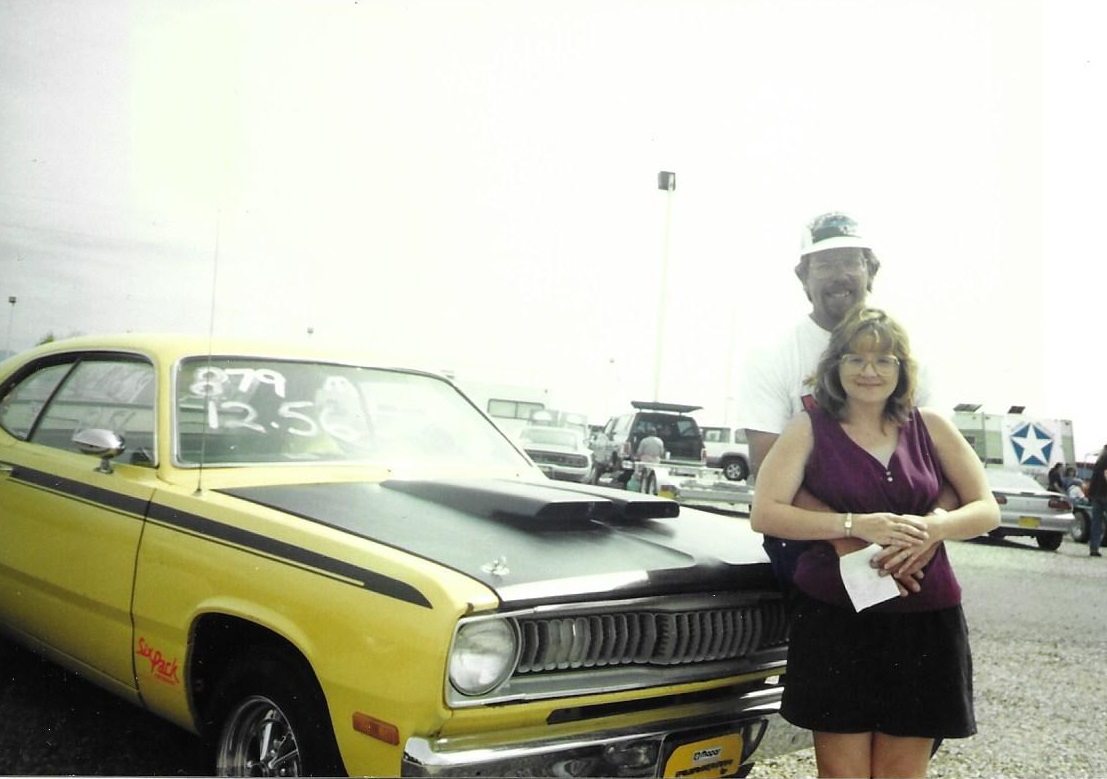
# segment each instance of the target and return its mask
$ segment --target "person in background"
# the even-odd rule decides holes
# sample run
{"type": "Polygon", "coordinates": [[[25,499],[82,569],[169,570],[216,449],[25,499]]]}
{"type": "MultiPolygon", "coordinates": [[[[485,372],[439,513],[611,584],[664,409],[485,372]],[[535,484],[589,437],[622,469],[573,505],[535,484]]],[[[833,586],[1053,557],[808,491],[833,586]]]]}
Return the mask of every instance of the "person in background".
{"type": "Polygon", "coordinates": [[[1047,480],[1047,489],[1057,492],[1064,493],[1065,489],[1062,472],[1063,466],[1062,462],[1057,462],[1049,469],[1047,480]]]}
{"type": "Polygon", "coordinates": [[[1095,463],[1090,476],[1086,496],[1092,506],[1088,539],[1090,556],[1097,557],[1101,556],[1100,548],[1105,526],[1105,512],[1107,512],[1107,477],[1105,473],[1107,469],[1107,445],[1105,445],[1095,463]]]}
{"type": "MultiPolygon", "coordinates": [[[[794,270],[810,303],[811,312],[780,337],[750,353],[738,382],[736,404],[738,415],[736,427],[744,428],[748,439],[751,469],[750,484],[755,487],[760,465],[790,419],[812,404],[812,394],[807,382],[829,342],[831,331],[854,306],[865,302],[881,265],[869,237],[855,218],[839,210],[818,215],[804,226],[801,238],[800,259],[794,270]]],[[[808,543],[765,534],[764,547],[783,586],[789,588],[795,562],[808,543]]],[[[919,590],[918,571],[925,559],[913,568],[896,567],[896,579],[907,591],[919,590]]],[[[924,405],[930,402],[929,383],[923,377],[916,392],[916,401],[924,405]]],[[[820,508],[804,489],[797,494],[798,504],[810,509],[820,508]]],[[[945,495],[942,504],[956,505],[955,496],[945,495]]],[[[891,564],[889,560],[879,557],[879,564],[891,564]]]]}
{"type": "Polygon", "coordinates": [[[814,373],[814,404],[790,421],[765,458],[751,508],[752,529],[778,537],[809,542],[795,569],[788,671],[780,714],[793,725],[813,730],[817,769],[820,777],[924,777],[937,739],[969,737],[975,733],[971,656],[959,585],[944,546],[944,540],[974,538],[998,526],[1000,513],[976,454],[946,415],[914,405],[917,369],[905,330],[880,310],[858,305],[836,327],[814,373]],[[902,597],[892,597],[858,610],[845,586],[838,559],[872,544],[900,551],[909,562],[925,558],[925,588],[902,597]],[[947,478],[960,497],[961,505],[947,512],[938,506],[938,497],[947,478]],[[832,511],[813,511],[797,505],[796,496],[804,488],[832,511]]]}
{"type": "Polygon", "coordinates": [[[637,447],[636,452],[636,458],[642,462],[655,463],[659,463],[663,459],[665,452],[665,445],[662,439],[654,433],[650,434],[642,438],[637,447]]]}
{"type": "Polygon", "coordinates": [[[1066,491],[1070,490],[1074,485],[1078,485],[1083,493],[1085,486],[1082,480],[1078,477],[1076,467],[1070,465],[1065,468],[1062,480],[1062,485],[1066,491]]]}

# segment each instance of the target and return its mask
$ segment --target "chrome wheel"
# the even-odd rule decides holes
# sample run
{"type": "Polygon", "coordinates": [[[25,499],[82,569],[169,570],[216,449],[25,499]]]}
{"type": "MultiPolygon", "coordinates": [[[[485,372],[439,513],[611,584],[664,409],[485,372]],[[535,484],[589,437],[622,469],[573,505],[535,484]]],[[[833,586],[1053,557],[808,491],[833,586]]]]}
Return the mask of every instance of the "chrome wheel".
{"type": "Polygon", "coordinates": [[[242,701],[228,716],[219,740],[216,758],[217,775],[223,776],[283,777],[301,775],[301,762],[296,736],[286,715],[274,701],[264,696],[252,696],[242,701]]]}

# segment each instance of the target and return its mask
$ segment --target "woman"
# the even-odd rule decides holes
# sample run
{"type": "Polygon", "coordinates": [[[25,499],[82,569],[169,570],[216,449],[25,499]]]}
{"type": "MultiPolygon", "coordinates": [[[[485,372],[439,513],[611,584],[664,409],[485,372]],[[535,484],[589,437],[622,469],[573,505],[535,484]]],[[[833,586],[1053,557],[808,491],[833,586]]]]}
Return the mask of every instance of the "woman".
{"type": "Polygon", "coordinates": [[[925,776],[935,738],[969,737],[976,731],[972,700],[971,660],[959,588],[944,547],[943,540],[973,538],[998,526],[999,512],[976,454],[946,416],[912,405],[917,372],[904,330],[880,310],[858,306],[837,327],[812,379],[817,406],[793,418],[767,456],[758,479],[751,516],[753,530],[788,539],[819,540],[798,561],[787,680],[781,714],[793,724],[813,730],[819,776],[858,777],[925,776]],[[925,566],[922,588],[856,612],[840,575],[839,557],[872,544],[896,549],[884,566],[898,569],[935,547],[933,559],[925,566]],[[961,507],[945,512],[934,507],[944,475],[960,496],[961,507]],[[812,511],[791,505],[801,485],[834,511],[812,511]]]}

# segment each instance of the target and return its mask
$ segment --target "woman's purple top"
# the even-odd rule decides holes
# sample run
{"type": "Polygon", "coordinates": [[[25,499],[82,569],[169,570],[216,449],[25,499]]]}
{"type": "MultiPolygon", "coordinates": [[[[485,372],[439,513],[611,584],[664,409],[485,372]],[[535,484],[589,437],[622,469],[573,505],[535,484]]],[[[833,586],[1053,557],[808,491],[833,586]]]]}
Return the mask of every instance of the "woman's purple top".
{"type": "MultiPolygon", "coordinates": [[[[942,477],[933,442],[917,408],[899,431],[899,440],[887,467],[849,437],[838,421],[816,406],[808,410],[813,430],[814,444],[805,470],[804,487],[835,511],[859,514],[884,511],[900,514],[926,515],[932,510],[940,490],[942,477]]],[[[867,609],[872,612],[928,611],[956,606],[961,602],[961,591],[942,543],[925,569],[921,592],[883,602],[867,609]]],[[[812,598],[853,609],[841,578],[837,553],[829,542],[816,542],[800,556],[794,578],[796,586],[812,598]]]]}

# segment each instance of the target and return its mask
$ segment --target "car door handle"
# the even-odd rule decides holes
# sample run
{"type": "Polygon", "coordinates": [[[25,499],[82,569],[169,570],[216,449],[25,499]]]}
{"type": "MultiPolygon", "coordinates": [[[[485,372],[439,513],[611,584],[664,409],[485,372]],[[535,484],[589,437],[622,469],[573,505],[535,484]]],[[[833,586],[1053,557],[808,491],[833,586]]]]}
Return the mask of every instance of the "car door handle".
{"type": "Polygon", "coordinates": [[[14,471],[15,465],[10,463],[0,462],[0,473],[11,473],[14,471]]]}

